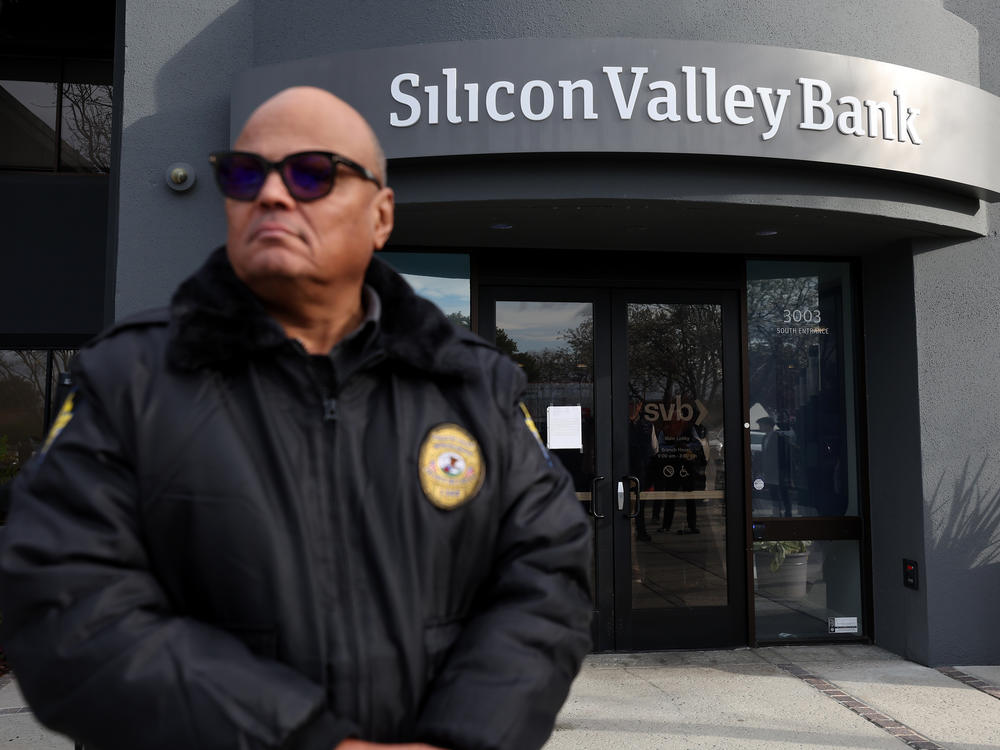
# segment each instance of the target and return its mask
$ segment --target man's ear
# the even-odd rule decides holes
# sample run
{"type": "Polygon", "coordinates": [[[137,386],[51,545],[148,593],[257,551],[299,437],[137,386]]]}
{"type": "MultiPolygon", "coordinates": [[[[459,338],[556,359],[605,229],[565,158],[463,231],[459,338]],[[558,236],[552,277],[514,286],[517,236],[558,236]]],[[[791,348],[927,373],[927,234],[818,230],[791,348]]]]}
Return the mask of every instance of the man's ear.
{"type": "Polygon", "coordinates": [[[390,187],[380,188],[379,193],[374,198],[372,204],[374,231],[374,248],[379,251],[387,242],[394,226],[394,192],[390,187]]]}

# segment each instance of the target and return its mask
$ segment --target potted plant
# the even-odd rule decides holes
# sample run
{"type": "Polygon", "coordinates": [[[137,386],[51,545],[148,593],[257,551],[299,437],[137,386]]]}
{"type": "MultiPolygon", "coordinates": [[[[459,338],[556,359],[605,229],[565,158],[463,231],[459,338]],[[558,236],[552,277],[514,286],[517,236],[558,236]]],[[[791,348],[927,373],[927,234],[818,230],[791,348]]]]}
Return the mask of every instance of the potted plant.
{"type": "Polygon", "coordinates": [[[801,540],[780,540],[776,541],[755,541],[753,546],[757,588],[758,593],[771,598],[790,600],[798,600],[805,597],[807,590],[807,574],[808,548],[812,542],[801,540]]]}

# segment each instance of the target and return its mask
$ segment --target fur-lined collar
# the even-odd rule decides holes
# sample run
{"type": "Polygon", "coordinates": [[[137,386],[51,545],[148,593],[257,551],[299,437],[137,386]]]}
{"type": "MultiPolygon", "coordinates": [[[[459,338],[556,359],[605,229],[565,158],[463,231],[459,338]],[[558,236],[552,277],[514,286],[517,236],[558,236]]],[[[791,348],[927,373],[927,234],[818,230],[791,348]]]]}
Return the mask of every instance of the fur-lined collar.
{"type": "MultiPolygon", "coordinates": [[[[223,248],[215,250],[202,267],[179,287],[171,302],[170,339],[167,356],[172,367],[190,371],[211,367],[226,369],[239,366],[254,355],[285,345],[287,338],[282,328],[266,311],[258,299],[235,274],[223,248]]],[[[462,343],[489,346],[476,336],[454,325],[430,302],[416,295],[402,277],[376,257],[371,261],[365,281],[374,288],[382,301],[382,316],[380,324],[381,346],[388,358],[429,373],[464,378],[473,377],[474,366],[462,343]]]]}

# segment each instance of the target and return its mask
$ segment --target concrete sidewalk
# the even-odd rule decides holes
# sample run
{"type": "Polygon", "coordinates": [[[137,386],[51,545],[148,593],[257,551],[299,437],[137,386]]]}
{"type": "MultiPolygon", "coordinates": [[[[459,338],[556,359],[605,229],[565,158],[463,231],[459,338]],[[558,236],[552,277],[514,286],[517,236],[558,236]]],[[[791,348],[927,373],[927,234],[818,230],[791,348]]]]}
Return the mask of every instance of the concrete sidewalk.
{"type": "MultiPolygon", "coordinates": [[[[717,748],[729,750],[791,748],[899,750],[908,746],[922,750],[983,750],[1000,748],[1000,696],[1000,667],[960,666],[954,676],[909,662],[874,646],[791,646],[742,650],[590,655],[558,719],[555,732],[544,750],[717,748]],[[980,680],[975,688],[959,680],[980,680]]],[[[27,710],[15,682],[8,677],[0,679],[0,748],[19,750],[72,750],[73,743],[40,727],[27,710]]]]}
{"type": "MultiPolygon", "coordinates": [[[[728,750],[790,748],[880,748],[899,750],[908,746],[923,749],[976,750],[1000,747],[1000,699],[937,671],[907,661],[875,646],[789,646],[743,650],[600,655],[589,656],[557,721],[556,730],[545,750],[724,748],[728,750]]],[[[961,671],[993,685],[1000,684],[1000,667],[962,667],[961,671]]]]}

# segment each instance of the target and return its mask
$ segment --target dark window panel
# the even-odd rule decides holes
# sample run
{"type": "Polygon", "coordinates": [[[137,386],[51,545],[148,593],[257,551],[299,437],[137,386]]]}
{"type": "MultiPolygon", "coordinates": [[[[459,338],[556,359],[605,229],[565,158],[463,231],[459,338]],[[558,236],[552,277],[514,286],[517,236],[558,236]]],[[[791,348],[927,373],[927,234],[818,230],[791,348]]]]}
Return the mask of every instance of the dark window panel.
{"type": "Polygon", "coordinates": [[[54,170],[56,166],[55,156],[57,105],[57,84],[52,82],[20,81],[0,80],[0,169],[54,170]]]}
{"type": "Polygon", "coordinates": [[[70,55],[78,57],[111,59],[114,53],[115,5],[114,0],[93,0],[89,2],[66,3],[61,0],[4,0],[0,5],[0,55],[70,55]]]}

